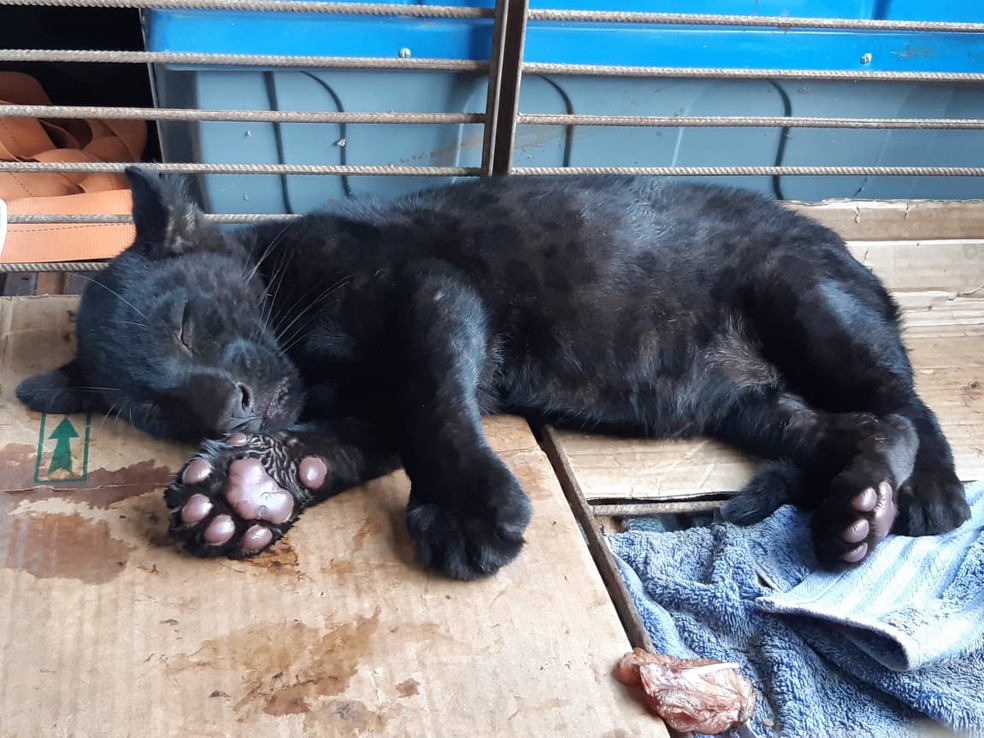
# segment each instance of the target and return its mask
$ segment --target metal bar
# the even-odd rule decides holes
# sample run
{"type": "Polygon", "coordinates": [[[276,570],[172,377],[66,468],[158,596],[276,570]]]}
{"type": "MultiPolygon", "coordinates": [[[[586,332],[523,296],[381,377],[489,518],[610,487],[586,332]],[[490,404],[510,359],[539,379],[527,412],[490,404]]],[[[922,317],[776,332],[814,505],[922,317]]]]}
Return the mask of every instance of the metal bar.
{"type": "MultiPolygon", "coordinates": [[[[175,163],[160,164],[149,163],[140,165],[155,171],[192,174],[242,174],[347,175],[396,176],[476,176],[483,173],[479,167],[371,165],[331,165],[175,163]]],[[[120,162],[0,162],[0,172],[45,173],[55,172],[76,173],[120,173],[132,164],[120,162]]]]}
{"type": "Polygon", "coordinates": [[[391,70],[414,70],[476,72],[486,72],[489,64],[483,60],[407,58],[304,56],[200,53],[192,52],[164,52],[97,50],[7,49],[0,49],[0,61],[13,62],[114,63],[239,66],[288,68],[384,69],[391,70]]]}
{"type": "Polygon", "coordinates": [[[157,108],[99,106],[27,105],[0,104],[0,117],[69,118],[94,118],[112,120],[212,121],[267,122],[293,123],[398,124],[480,124],[484,122],[484,113],[346,112],[273,111],[238,109],[223,110],[207,109],[157,108]]]}
{"type": "Polygon", "coordinates": [[[39,272],[97,271],[105,267],[108,262],[102,261],[81,261],[79,262],[44,262],[0,263],[0,273],[39,272]]]}
{"type": "MultiPolygon", "coordinates": [[[[609,175],[613,174],[655,176],[926,176],[950,176],[971,177],[984,176],[984,167],[879,166],[675,166],[534,167],[511,167],[510,173],[520,175],[609,175]]],[[[155,171],[194,174],[258,174],[408,176],[477,176],[486,173],[481,167],[367,165],[232,164],[195,163],[142,164],[155,171]]],[[[124,171],[130,164],[121,162],[0,162],[0,172],[43,173],[57,172],[74,173],[116,173],[124,171]]]]}
{"type": "Polygon", "coordinates": [[[828,81],[885,81],[977,83],[984,82],[984,73],[905,72],[830,70],[800,70],[778,69],[666,67],[648,67],[605,65],[587,65],[535,62],[524,62],[525,74],[618,77],[702,79],[782,79],[828,81]]]}
{"type": "MultiPolygon", "coordinates": [[[[956,33],[984,33],[984,23],[963,22],[767,16],[732,14],[667,13],[591,10],[535,9],[529,12],[530,21],[582,22],[667,25],[752,27],[774,28],[778,30],[803,29],[956,33]]],[[[389,16],[472,19],[493,17],[492,9],[448,6],[401,5],[389,3],[337,3],[314,0],[0,0],[0,6],[27,6],[132,8],[147,9],[204,9],[234,11],[304,13],[339,15],[389,16]]]]}
{"type": "Polygon", "coordinates": [[[511,163],[522,71],[522,62],[528,6],[527,0],[497,0],[489,74],[489,82],[486,113],[486,124],[483,140],[482,167],[485,175],[501,174],[507,172],[511,163]]]}
{"type": "Polygon", "coordinates": [[[671,514],[705,512],[714,511],[723,504],[726,500],[693,500],[685,501],[613,504],[602,503],[598,504],[589,502],[592,512],[597,516],[620,517],[641,517],[659,514],[671,514]]]}
{"type": "MultiPolygon", "coordinates": [[[[123,214],[21,214],[8,216],[8,224],[56,224],[61,223],[84,224],[128,224],[133,222],[132,216],[123,214]]],[[[248,223],[275,220],[287,221],[303,217],[299,214],[273,214],[249,213],[247,214],[203,214],[199,216],[206,221],[225,224],[248,223]]]]}
{"type": "Polygon", "coordinates": [[[443,6],[403,5],[388,3],[344,3],[322,2],[318,0],[0,0],[0,6],[32,6],[157,9],[200,9],[234,11],[264,12],[307,13],[342,15],[388,16],[471,19],[492,17],[492,9],[482,8],[443,6]]]}
{"type": "Polygon", "coordinates": [[[481,164],[484,176],[490,176],[493,172],[492,167],[493,153],[499,120],[498,116],[506,38],[506,18],[508,11],[508,3],[504,0],[496,0],[494,12],[495,16],[490,54],[485,118],[486,122],[483,132],[483,139],[481,164]]]}
{"type": "Polygon", "coordinates": [[[778,30],[801,29],[816,29],[870,31],[897,31],[955,33],[984,33],[984,23],[962,22],[897,20],[795,17],[724,14],[706,14],[550,9],[534,9],[529,12],[530,21],[586,22],[666,25],[756,27],[774,28],[778,30]]]}
{"type": "Polygon", "coordinates": [[[774,127],[797,128],[878,129],[974,130],[984,129],[984,119],[941,119],[814,117],[750,116],[643,116],[566,114],[529,114],[519,113],[518,123],[525,125],[558,125],[661,127],[774,127]]]}
{"type": "MultiPolygon", "coordinates": [[[[256,67],[413,70],[487,72],[490,64],[483,60],[407,58],[261,55],[184,52],[165,52],[94,50],[0,49],[0,62],[120,63],[239,66],[256,67]]],[[[651,67],[524,62],[525,74],[619,77],[702,79],[785,79],[827,81],[893,81],[975,83],[984,82],[984,73],[858,71],[852,70],[811,70],[677,67],[651,67]]]]}
{"type": "MultiPolygon", "coordinates": [[[[485,113],[354,112],[330,112],[161,108],[47,105],[22,105],[0,104],[0,117],[73,118],[94,118],[118,120],[217,121],[298,123],[395,124],[482,124],[485,119],[485,113]]],[[[751,116],[644,116],[565,114],[532,114],[518,113],[517,124],[564,126],[569,125],[657,127],[773,127],[806,128],[966,130],[984,130],[984,119],[878,118],[751,116]]]]}
{"type": "Polygon", "coordinates": [[[719,167],[657,166],[611,166],[607,167],[513,167],[509,173],[516,175],[577,175],[581,174],[604,175],[613,174],[655,176],[877,176],[966,176],[973,177],[984,176],[984,167],[918,167],[858,166],[723,166],[719,167]]]}
{"type": "Polygon", "coordinates": [[[570,507],[584,535],[588,549],[593,558],[614,605],[631,645],[653,651],[653,645],[644,623],[635,608],[611,551],[604,539],[601,529],[577,482],[574,474],[552,428],[545,427],[538,436],[541,446],[549,459],[570,507]]]}

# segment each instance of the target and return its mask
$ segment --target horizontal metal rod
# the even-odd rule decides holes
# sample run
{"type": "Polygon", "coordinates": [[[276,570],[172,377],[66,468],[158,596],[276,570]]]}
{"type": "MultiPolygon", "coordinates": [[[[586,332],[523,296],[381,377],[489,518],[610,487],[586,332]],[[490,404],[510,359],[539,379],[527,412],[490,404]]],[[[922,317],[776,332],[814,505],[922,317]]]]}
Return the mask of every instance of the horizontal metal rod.
{"type": "MultiPolygon", "coordinates": [[[[0,105],[0,117],[73,118],[92,118],[130,120],[265,122],[288,123],[399,124],[483,124],[485,113],[348,112],[276,111],[237,109],[228,110],[94,106],[32,105],[8,105],[0,105]]],[[[984,130],[984,119],[933,119],[757,116],[639,116],[575,114],[565,115],[520,113],[517,120],[518,124],[653,127],[773,127],[806,128],[967,130],[984,130]]]]}
{"type": "Polygon", "coordinates": [[[643,502],[619,504],[597,504],[591,503],[591,511],[597,516],[622,517],[640,517],[661,514],[670,514],[708,512],[715,510],[723,504],[724,500],[693,500],[691,501],[643,502]]]}
{"type": "Polygon", "coordinates": [[[0,263],[0,273],[15,273],[22,272],[26,273],[39,272],[62,272],[85,271],[97,271],[105,267],[106,261],[81,261],[79,262],[33,262],[11,263],[0,263]]]}
{"type": "Polygon", "coordinates": [[[933,119],[813,117],[755,116],[640,116],[575,114],[567,115],[537,114],[522,114],[518,116],[517,124],[536,125],[565,125],[648,127],[768,127],[803,128],[872,129],[980,130],[984,128],[984,119],[933,119]]]}
{"type": "Polygon", "coordinates": [[[164,52],[97,50],[7,49],[0,49],[0,61],[11,62],[113,63],[119,63],[193,65],[246,66],[253,67],[364,69],[488,72],[488,62],[482,60],[364,57],[301,56],[176,52],[164,52]]]}
{"type": "MultiPolygon", "coordinates": [[[[140,165],[155,171],[194,174],[257,174],[280,175],[352,175],[387,176],[476,176],[481,174],[481,167],[369,165],[316,165],[294,164],[226,164],[204,163],[176,163],[160,164],[152,163],[140,165]]],[[[122,173],[130,163],[124,162],[0,162],[0,172],[43,173],[59,172],[70,173],[122,173]]]]}
{"type": "Polygon", "coordinates": [[[525,74],[645,78],[718,79],[783,79],[829,81],[953,82],[984,82],[984,73],[905,72],[837,70],[813,70],[683,67],[653,67],[606,65],[588,65],[538,62],[524,62],[523,69],[525,74]]]}
{"type": "Polygon", "coordinates": [[[766,16],[727,14],[706,14],[550,9],[531,9],[528,14],[531,21],[622,23],[672,25],[684,25],[754,27],[775,28],[781,30],[800,28],[805,29],[829,29],[865,31],[898,31],[952,33],[984,33],[984,23],[868,19],[766,16]]]}
{"type": "Polygon", "coordinates": [[[510,175],[579,175],[584,174],[599,175],[618,174],[656,176],[880,176],[965,176],[969,177],[984,176],[984,167],[946,167],[832,166],[705,166],[698,167],[686,166],[604,166],[542,167],[518,166],[510,169],[510,175]]]}
{"type": "MultiPolygon", "coordinates": [[[[984,167],[884,166],[600,166],[544,167],[518,166],[510,169],[510,173],[518,175],[597,175],[620,174],[655,176],[949,176],[969,177],[984,176],[984,167]]],[[[480,167],[368,165],[231,164],[198,163],[141,164],[154,171],[193,174],[323,175],[408,176],[477,176],[483,174],[480,167]]],[[[0,162],[0,172],[41,173],[59,172],[72,173],[120,173],[130,164],[122,162],[0,162]]]]}
{"type": "Polygon", "coordinates": [[[27,6],[132,8],[149,9],[206,9],[215,10],[331,14],[340,15],[399,16],[434,18],[491,18],[494,12],[489,8],[441,6],[403,5],[388,3],[345,3],[323,2],[316,0],[0,0],[0,5],[27,6]]]}
{"type": "MultiPolygon", "coordinates": [[[[0,49],[0,62],[154,63],[197,66],[206,65],[283,68],[369,69],[488,72],[488,62],[484,60],[364,57],[302,56],[174,52],[26,49],[0,49]]],[[[746,68],[652,67],[525,62],[522,68],[525,74],[645,78],[718,79],[786,79],[828,81],[966,82],[984,82],[984,73],[914,72],[889,72],[842,70],[751,69],[746,68]]]]}
{"type": "MultiPolygon", "coordinates": [[[[581,22],[668,25],[750,27],[773,28],[780,30],[805,29],[955,33],[984,33],[984,23],[963,22],[801,17],[717,14],[639,12],[592,10],[531,9],[528,14],[530,21],[581,22]]],[[[317,0],[0,0],[0,6],[28,6],[132,8],[151,9],[201,9],[235,11],[303,13],[338,15],[388,16],[472,19],[493,17],[494,11],[490,8],[412,5],[385,3],[321,2],[317,0]]]]}
{"type": "Polygon", "coordinates": [[[387,124],[480,124],[484,122],[484,113],[353,112],[272,111],[237,109],[230,110],[91,106],[36,105],[11,105],[0,105],[0,117],[71,118],[95,118],[111,120],[211,121],[298,123],[387,124]]]}
{"type": "MultiPolygon", "coordinates": [[[[132,215],[116,214],[19,214],[8,216],[8,224],[57,224],[61,223],[84,224],[129,224],[133,222],[132,215]]],[[[273,214],[250,213],[246,214],[204,214],[200,216],[207,221],[226,224],[245,223],[252,223],[273,220],[292,220],[302,217],[298,214],[273,214]]]]}

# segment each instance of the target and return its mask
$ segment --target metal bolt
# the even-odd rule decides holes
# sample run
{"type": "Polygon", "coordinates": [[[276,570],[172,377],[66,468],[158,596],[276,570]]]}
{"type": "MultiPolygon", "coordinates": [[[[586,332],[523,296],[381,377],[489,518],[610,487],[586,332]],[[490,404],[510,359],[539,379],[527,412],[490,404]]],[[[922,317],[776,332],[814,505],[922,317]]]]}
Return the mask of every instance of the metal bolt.
{"type": "Polygon", "coordinates": [[[873,57],[871,53],[864,53],[860,58],[860,63],[863,65],[867,65],[871,63],[873,57]]]}
{"type": "Polygon", "coordinates": [[[409,48],[404,47],[399,50],[398,54],[399,58],[407,58],[411,57],[412,53],[409,48]]]}

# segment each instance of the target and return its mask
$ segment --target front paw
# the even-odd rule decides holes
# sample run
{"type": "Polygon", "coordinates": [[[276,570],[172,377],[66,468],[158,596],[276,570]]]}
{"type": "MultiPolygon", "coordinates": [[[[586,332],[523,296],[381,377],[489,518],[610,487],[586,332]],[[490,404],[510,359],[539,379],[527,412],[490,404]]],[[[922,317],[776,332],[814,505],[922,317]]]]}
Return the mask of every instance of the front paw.
{"type": "Polygon", "coordinates": [[[496,459],[494,463],[480,464],[467,475],[441,483],[432,482],[423,488],[414,483],[406,515],[407,527],[415,543],[416,558],[425,568],[440,570],[454,579],[471,580],[491,575],[517,557],[524,543],[523,535],[531,516],[531,503],[517,479],[496,459]]]}
{"type": "Polygon", "coordinates": [[[223,555],[239,558],[255,555],[283,536],[325,482],[328,467],[323,459],[311,456],[295,459],[289,446],[281,440],[270,436],[235,433],[223,442],[207,441],[165,491],[165,500],[171,512],[169,534],[183,543],[188,551],[203,557],[223,555]]]}
{"type": "Polygon", "coordinates": [[[911,536],[936,535],[950,531],[958,527],[970,517],[970,509],[966,501],[964,488],[952,470],[944,469],[925,471],[917,469],[909,480],[899,488],[898,513],[893,529],[894,533],[911,536]]]}

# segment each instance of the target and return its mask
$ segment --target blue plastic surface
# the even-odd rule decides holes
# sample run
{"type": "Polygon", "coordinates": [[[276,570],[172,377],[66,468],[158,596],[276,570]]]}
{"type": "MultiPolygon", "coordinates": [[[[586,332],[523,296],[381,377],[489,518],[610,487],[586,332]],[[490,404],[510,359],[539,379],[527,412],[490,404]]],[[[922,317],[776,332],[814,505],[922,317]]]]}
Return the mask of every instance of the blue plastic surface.
{"type": "MultiPolygon", "coordinates": [[[[984,34],[885,33],[720,27],[669,27],[660,25],[530,22],[526,47],[526,61],[617,65],[963,72],[984,72],[984,34]]],[[[643,128],[532,126],[518,127],[514,160],[517,166],[684,166],[771,165],[984,166],[984,131],[770,128],[643,128]]],[[[597,77],[526,74],[522,82],[521,112],[650,115],[984,118],[984,86],[965,84],[869,83],[597,77]]],[[[335,56],[488,59],[491,43],[492,20],[189,11],[145,12],[148,50],[335,56]]],[[[483,74],[430,71],[204,68],[163,65],[155,68],[158,102],[164,106],[313,111],[485,112],[487,82],[483,74]]],[[[262,163],[479,166],[483,134],[480,125],[401,125],[202,122],[161,124],[162,144],[167,160],[224,163],[262,163]]],[[[931,3],[912,0],[705,0],[532,0],[531,7],[984,22],[984,2],[931,3]]],[[[397,194],[436,184],[433,178],[212,175],[199,179],[206,204],[216,212],[299,212],[351,194],[397,194]]],[[[790,199],[946,197],[984,198],[984,183],[979,178],[829,177],[734,177],[718,179],[790,199]]],[[[491,7],[491,0],[432,0],[419,4],[491,7]]]]}
{"type": "MultiPolygon", "coordinates": [[[[964,72],[984,68],[984,43],[980,34],[891,32],[867,33],[817,30],[623,24],[532,22],[527,29],[526,61],[610,65],[692,67],[738,67],[764,69],[825,69],[884,71],[964,72]]],[[[150,10],[146,48],[162,51],[375,57],[396,57],[405,49],[418,58],[487,59],[490,51],[491,19],[438,19],[312,14],[150,10]]],[[[883,0],[850,0],[783,2],[665,2],[622,0],[602,7],[607,10],[726,13],[732,14],[973,21],[984,22],[984,3],[966,1],[934,4],[883,0]]],[[[571,9],[598,9],[599,2],[558,0],[531,3],[531,7],[565,7],[571,9]]],[[[458,2],[451,5],[488,6],[489,2],[458,2]]]]}

